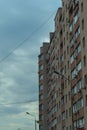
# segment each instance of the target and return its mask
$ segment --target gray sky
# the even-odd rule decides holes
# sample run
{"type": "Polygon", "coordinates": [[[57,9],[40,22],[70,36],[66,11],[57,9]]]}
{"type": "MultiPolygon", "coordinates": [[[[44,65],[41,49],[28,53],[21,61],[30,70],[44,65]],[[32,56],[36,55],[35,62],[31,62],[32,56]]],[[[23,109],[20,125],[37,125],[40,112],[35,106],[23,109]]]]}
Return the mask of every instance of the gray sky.
{"type": "Polygon", "coordinates": [[[27,111],[36,116],[37,120],[38,118],[38,58],[40,47],[42,43],[49,40],[49,32],[54,31],[54,19],[57,9],[61,4],[61,0],[36,0],[31,0],[33,1],[27,0],[0,0],[0,130],[18,130],[19,127],[20,129],[21,130],[34,130],[34,117],[30,116],[31,115],[26,115],[26,111],[27,111]]]}

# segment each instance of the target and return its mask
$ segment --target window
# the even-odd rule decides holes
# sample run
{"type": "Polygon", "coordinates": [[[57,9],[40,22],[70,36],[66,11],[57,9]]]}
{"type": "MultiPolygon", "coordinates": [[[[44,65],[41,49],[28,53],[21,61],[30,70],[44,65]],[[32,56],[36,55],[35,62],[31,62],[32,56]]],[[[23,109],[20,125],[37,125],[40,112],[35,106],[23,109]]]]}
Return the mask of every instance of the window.
{"type": "Polygon", "coordinates": [[[39,88],[39,90],[43,90],[43,86],[42,84],[39,88]]]}
{"type": "Polygon", "coordinates": [[[60,107],[60,100],[59,102],[59,109],[60,107]]]}
{"type": "Polygon", "coordinates": [[[74,53],[73,53],[70,58],[70,63],[72,64],[74,60],[74,53]]]}
{"type": "Polygon", "coordinates": [[[67,87],[67,80],[65,78],[65,84],[64,85],[66,89],[67,87]]]}
{"type": "Polygon", "coordinates": [[[68,93],[69,99],[70,100],[71,99],[70,92],[68,93]]]}
{"type": "Polygon", "coordinates": [[[65,25],[64,23],[63,27],[64,33],[65,31],[65,25]]]}
{"type": "Polygon", "coordinates": [[[80,34],[80,26],[76,29],[75,33],[70,42],[70,47],[74,47],[73,46],[75,43],[77,39],[80,34]]]}
{"type": "Polygon", "coordinates": [[[84,19],[82,19],[82,30],[84,30],[84,19]]]}
{"type": "Polygon", "coordinates": [[[82,68],[81,65],[81,60],[76,67],[71,71],[71,77],[72,79],[76,77],[81,69],[82,68]]]}
{"type": "Polygon", "coordinates": [[[68,130],[68,127],[66,127],[66,130],[68,130]]]}
{"type": "Polygon", "coordinates": [[[77,109],[76,102],[73,106],[73,113],[76,113],[77,111],[77,109]]]}
{"type": "Polygon", "coordinates": [[[87,107],[87,94],[85,97],[85,104],[87,107]]]}
{"type": "Polygon", "coordinates": [[[74,25],[75,25],[79,18],[79,10],[75,13],[74,20],[74,25]]]}
{"type": "Polygon", "coordinates": [[[41,65],[39,69],[42,70],[43,70],[43,65],[41,65]]]}
{"type": "Polygon", "coordinates": [[[85,47],[85,38],[84,36],[82,40],[83,46],[84,49],[85,47]]]}
{"type": "Polygon", "coordinates": [[[39,118],[41,120],[43,120],[43,115],[40,115],[39,118]]]}
{"type": "Polygon", "coordinates": [[[76,48],[75,50],[70,57],[70,59],[71,65],[77,56],[81,51],[81,47],[80,42],[79,44],[76,48]]]}
{"type": "Polygon", "coordinates": [[[63,128],[62,126],[62,130],[66,130],[66,129],[65,125],[63,128]]]}
{"type": "Polygon", "coordinates": [[[69,116],[71,116],[71,106],[69,109],[69,116]]]}
{"type": "Polygon", "coordinates": [[[68,118],[68,110],[66,110],[66,118],[68,118]]]}
{"type": "Polygon", "coordinates": [[[68,31],[66,34],[67,39],[68,41],[68,31]]]}
{"type": "Polygon", "coordinates": [[[60,58],[60,62],[61,64],[64,60],[64,56],[63,54],[60,58]]]}
{"type": "Polygon", "coordinates": [[[43,130],[43,126],[41,124],[39,127],[40,130],[43,130]]]}
{"type": "Polygon", "coordinates": [[[84,125],[84,118],[79,118],[81,119],[77,120],[77,127],[78,127],[82,128],[84,125]]]}
{"type": "Polygon", "coordinates": [[[76,5],[77,4],[79,0],[74,0],[74,5],[76,5]]]}
{"type": "Polygon", "coordinates": [[[82,80],[79,80],[77,84],[78,91],[82,89],[82,80]]]}
{"type": "Polygon", "coordinates": [[[79,101],[78,99],[77,105],[78,109],[81,109],[83,106],[83,99],[82,97],[79,101]]]}
{"type": "Polygon", "coordinates": [[[69,32],[72,32],[74,25],[74,21],[72,21],[69,28],[69,32]]]}
{"type": "Polygon", "coordinates": [[[84,56],[84,68],[86,65],[86,56],[84,56]]]}
{"type": "Polygon", "coordinates": [[[66,5],[66,13],[67,11],[67,3],[66,5]]]}
{"type": "Polygon", "coordinates": [[[76,53],[78,54],[81,50],[81,47],[80,42],[76,49],[76,53]]]}
{"type": "Polygon", "coordinates": [[[80,61],[77,66],[76,69],[78,72],[81,70],[81,61],[80,61]]]}
{"type": "Polygon", "coordinates": [[[72,91],[72,95],[74,95],[78,93],[82,88],[82,81],[81,78],[75,86],[73,86],[72,91]]]}
{"type": "Polygon", "coordinates": [[[67,54],[69,54],[69,46],[67,46],[67,54]]]}
{"type": "Polygon", "coordinates": [[[40,95],[39,98],[41,101],[43,99],[43,95],[40,95]]]}
{"type": "Polygon", "coordinates": [[[66,59],[66,51],[64,51],[64,59],[66,59]]]}
{"type": "Polygon", "coordinates": [[[81,66],[81,60],[76,67],[71,71],[71,78],[74,79],[78,74],[82,67],[81,66]]]}
{"type": "Polygon", "coordinates": [[[81,4],[81,12],[83,12],[83,1],[81,4]]]}
{"type": "Polygon", "coordinates": [[[39,106],[39,110],[43,110],[43,106],[44,108],[43,104],[40,104],[39,106]]]}
{"type": "Polygon", "coordinates": [[[66,72],[66,64],[64,68],[65,68],[65,74],[66,72]]]}
{"type": "Polygon", "coordinates": [[[59,123],[61,120],[61,115],[59,115],[59,123]]]}
{"type": "Polygon", "coordinates": [[[64,69],[61,70],[61,75],[64,75],[64,69]]]}
{"type": "Polygon", "coordinates": [[[61,99],[61,105],[65,104],[64,103],[64,95],[61,99]]]}
{"type": "Polygon", "coordinates": [[[56,129],[57,119],[54,119],[52,122],[52,126],[55,126],[56,129]]]}
{"type": "Polygon", "coordinates": [[[70,130],[71,130],[71,124],[70,126],[70,130]]]}
{"type": "Polygon", "coordinates": [[[76,31],[74,37],[75,37],[75,41],[80,33],[80,27],[78,27],[76,31]]]}
{"type": "Polygon", "coordinates": [[[62,120],[65,120],[65,112],[66,111],[62,112],[62,120]]]}
{"type": "Polygon", "coordinates": [[[75,67],[71,72],[71,78],[74,79],[76,74],[75,73],[75,67]]]}
{"type": "Polygon", "coordinates": [[[77,121],[74,121],[73,126],[74,126],[74,130],[77,130],[77,121]]]}
{"type": "Polygon", "coordinates": [[[62,4],[64,7],[64,2],[62,4]]]}
{"type": "Polygon", "coordinates": [[[85,74],[84,77],[84,87],[87,83],[87,74],[85,74]]]}
{"type": "Polygon", "coordinates": [[[43,75],[41,75],[40,78],[40,80],[43,80],[43,75]]]}
{"type": "Polygon", "coordinates": [[[67,61],[67,68],[69,68],[69,61],[67,61]]]}
{"type": "Polygon", "coordinates": [[[73,106],[73,113],[77,113],[79,109],[80,110],[83,106],[83,98],[79,99],[73,106]]]}
{"type": "Polygon", "coordinates": [[[66,104],[67,102],[67,93],[66,95],[66,104]]]}

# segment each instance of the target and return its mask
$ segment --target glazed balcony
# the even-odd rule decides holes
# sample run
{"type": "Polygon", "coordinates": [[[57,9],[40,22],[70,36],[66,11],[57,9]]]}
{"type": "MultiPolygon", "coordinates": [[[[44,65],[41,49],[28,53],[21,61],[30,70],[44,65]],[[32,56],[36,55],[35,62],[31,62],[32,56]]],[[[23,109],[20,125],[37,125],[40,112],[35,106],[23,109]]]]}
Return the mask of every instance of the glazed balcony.
{"type": "Polygon", "coordinates": [[[68,5],[69,11],[70,9],[73,5],[73,0],[69,0],[68,5]]]}
{"type": "Polygon", "coordinates": [[[70,49],[70,55],[72,55],[72,53],[73,53],[75,49],[74,45],[74,43],[70,49]]]}
{"type": "Polygon", "coordinates": [[[76,61],[74,60],[70,67],[71,71],[72,70],[76,67],[76,61]]]}
{"type": "Polygon", "coordinates": [[[70,68],[72,71],[81,60],[81,52],[79,52],[72,63],[70,68]]]}
{"type": "Polygon", "coordinates": [[[77,111],[77,112],[73,114],[73,121],[74,121],[84,116],[84,108],[81,108],[81,109],[77,111]]]}
{"type": "Polygon", "coordinates": [[[75,25],[74,24],[73,32],[75,33],[78,28],[80,25],[80,19],[78,17],[78,19],[75,25]]]}
{"type": "Polygon", "coordinates": [[[81,98],[83,94],[82,95],[82,90],[79,91],[79,92],[72,97],[72,104],[73,104],[79,100],[77,99],[80,99],[81,98]]]}
{"type": "Polygon", "coordinates": [[[80,40],[80,35],[79,35],[76,40],[75,43],[75,49],[77,47],[80,42],[81,38],[80,40]]]}

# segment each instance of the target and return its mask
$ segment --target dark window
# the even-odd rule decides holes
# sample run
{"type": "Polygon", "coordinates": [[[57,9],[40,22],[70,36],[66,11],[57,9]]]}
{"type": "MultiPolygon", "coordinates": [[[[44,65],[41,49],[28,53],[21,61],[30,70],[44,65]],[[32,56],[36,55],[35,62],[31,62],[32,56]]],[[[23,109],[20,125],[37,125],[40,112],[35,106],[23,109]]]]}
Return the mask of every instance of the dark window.
{"type": "Polygon", "coordinates": [[[84,30],[84,19],[82,19],[82,30],[84,30]]]}
{"type": "Polygon", "coordinates": [[[83,12],[83,3],[81,3],[81,12],[83,12]]]}
{"type": "Polygon", "coordinates": [[[85,97],[85,102],[87,107],[87,94],[85,97]]]}
{"type": "Polygon", "coordinates": [[[85,48],[85,38],[84,36],[82,40],[83,44],[83,48],[85,48]]]}
{"type": "Polygon", "coordinates": [[[84,66],[86,66],[86,56],[84,56],[84,66]]]}

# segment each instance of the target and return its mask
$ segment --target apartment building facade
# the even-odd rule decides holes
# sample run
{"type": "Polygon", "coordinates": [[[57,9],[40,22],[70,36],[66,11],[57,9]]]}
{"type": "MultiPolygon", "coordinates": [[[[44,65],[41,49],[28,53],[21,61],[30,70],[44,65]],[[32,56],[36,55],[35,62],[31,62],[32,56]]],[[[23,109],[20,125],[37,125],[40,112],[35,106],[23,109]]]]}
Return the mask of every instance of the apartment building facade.
{"type": "Polygon", "coordinates": [[[50,42],[48,43],[43,43],[42,47],[40,49],[40,55],[38,56],[39,76],[39,129],[42,130],[80,130],[86,130],[87,128],[87,42],[86,44],[87,36],[87,24],[86,26],[87,16],[86,14],[87,10],[87,1],[85,0],[62,0],[62,7],[58,9],[54,20],[55,22],[55,31],[50,33],[50,42]]]}

